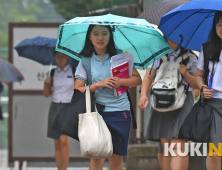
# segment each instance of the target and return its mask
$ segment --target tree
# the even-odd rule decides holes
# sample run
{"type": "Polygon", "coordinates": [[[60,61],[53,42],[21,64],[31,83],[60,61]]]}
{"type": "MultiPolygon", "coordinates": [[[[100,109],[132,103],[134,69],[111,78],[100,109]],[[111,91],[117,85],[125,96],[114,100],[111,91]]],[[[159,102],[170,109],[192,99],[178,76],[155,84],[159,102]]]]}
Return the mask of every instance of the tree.
{"type": "Polygon", "coordinates": [[[122,10],[120,10],[113,8],[117,5],[123,5],[127,6],[130,3],[137,3],[138,5],[139,0],[68,0],[64,1],[58,0],[50,0],[55,6],[56,11],[61,14],[64,18],[68,19],[68,20],[78,16],[98,15],[110,13],[126,16],[127,14],[127,8],[119,8],[122,10]],[[96,13],[91,12],[97,10],[105,11],[104,12],[96,13]]]}
{"type": "Polygon", "coordinates": [[[1,41],[0,42],[0,46],[6,46],[7,44],[8,22],[25,22],[36,21],[36,14],[40,13],[41,11],[41,9],[34,3],[29,2],[31,1],[25,0],[1,0],[0,11],[0,16],[1,20],[0,25],[0,37],[1,41]]]}

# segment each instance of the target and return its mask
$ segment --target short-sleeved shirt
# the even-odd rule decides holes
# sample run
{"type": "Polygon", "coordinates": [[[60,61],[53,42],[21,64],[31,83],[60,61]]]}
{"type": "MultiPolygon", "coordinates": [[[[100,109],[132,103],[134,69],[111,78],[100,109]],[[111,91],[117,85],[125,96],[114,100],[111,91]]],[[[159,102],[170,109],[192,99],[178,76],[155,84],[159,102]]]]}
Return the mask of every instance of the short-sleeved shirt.
{"type": "MultiPolygon", "coordinates": [[[[197,71],[197,57],[193,54],[189,56],[189,60],[186,66],[187,68],[187,72],[190,73],[196,73],[197,71]]],[[[180,53],[181,50],[180,49],[176,52],[172,52],[168,54],[168,56],[171,62],[172,60],[173,62],[174,58],[177,58],[180,53]]],[[[156,71],[156,75],[158,71],[158,69],[159,68],[161,61],[160,63],[161,59],[160,57],[159,59],[154,62],[153,70],[154,68],[156,71]]],[[[187,85],[188,83],[184,78],[183,83],[187,85]]],[[[152,64],[147,67],[150,68],[151,68],[153,64],[152,64]]],[[[189,91],[191,91],[191,88],[189,88],[189,91]]]]}
{"type": "MultiPolygon", "coordinates": [[[[130,104],[128,100],[127,93],[125,92],[120,96],[115,98],[114,93],[114,89],[111,89],[107,87],[103,88],[99,87],[95,92],[96,102],[97,103],[105,105],[105,109],[104,112],[123,111],[130,111],[130,104]]],[[[110,77],[110,59],[109,53],[105,55],[103,60],[97,55],[93,54],[91,58],[91,67],[92,83],[95,83],[104,79],[110,77]]],[[[85,82],[87,82],[87,75],[86,71],[82,65],[81,61],[80,61],[76,70],[75,77],[76,78],[81,80],[85,82]]]]}
{"type": "Polygon", "coordinates": [[[58,67],[56,67],[53,78],[53,88],[52,97],[52,101],[56,103],[70,103],[73,95],[74,89],[74,80],[72,68],[69,64],[62,70],[58,67]]]}
{"type": "MultiPolygon", "coordinates": [[[[199,69],[203,71],[204,71],[204,57],[203,50],[201,50],[199,55],[198,62],[197,66],[198,68],[199,69]]],[[[212,97],[213,98],[218,98],[222,99],[222,92],[215,90],[213,90],[212,97]]],[[[212,73],[213,62],[211,61],[209,61],[209,67],[208,65],[209,71],[208,80],[209,82],[211,71],[212,73]]],[[[217,68],[218,62],[215,62],[214,68],[216,68],[217,68]]],[[[220,55],[220,60],[222,60],[222,51],[220,55]]],[[[212,80],[215,81],[217,80],[212,80]]],[[[214,70],[215,73],[215,69],[214,70]]]]}

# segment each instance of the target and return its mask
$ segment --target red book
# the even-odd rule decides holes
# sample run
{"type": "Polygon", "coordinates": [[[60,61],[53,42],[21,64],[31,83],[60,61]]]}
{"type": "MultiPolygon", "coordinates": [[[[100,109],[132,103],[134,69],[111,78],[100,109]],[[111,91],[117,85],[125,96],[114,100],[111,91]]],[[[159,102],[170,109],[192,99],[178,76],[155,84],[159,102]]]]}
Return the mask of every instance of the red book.
{"type": "MultiPolygon", "coordinates": [[[[124,62],[110,69],[111,75],[113,77],[125,78],[129,78],[129,65],[127,60],[126,62],[124,62]]],[[[118,97],[122,94],[127,90],[130,88],[127,86],[120,86],[119,88],[115,89],[114,90],[114,94],[117,98],[118,97]]]]}

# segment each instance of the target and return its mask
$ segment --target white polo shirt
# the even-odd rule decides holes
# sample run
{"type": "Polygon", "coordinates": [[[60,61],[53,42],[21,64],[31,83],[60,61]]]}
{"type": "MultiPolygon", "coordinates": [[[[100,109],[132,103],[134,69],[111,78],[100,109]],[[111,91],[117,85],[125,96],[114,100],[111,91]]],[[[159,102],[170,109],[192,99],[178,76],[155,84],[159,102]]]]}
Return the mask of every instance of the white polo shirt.
{"type": "Polygon", "coordinates": [[[74,89],[74,76],[73,78],[74,73],[72,72],[72,68],[69,64],[62,70],[58,67],[57,66],[54,73],[53,82],[53,88],[52,97],[52,101],[56,103],[70,103],[73,95],[74,89]]]}

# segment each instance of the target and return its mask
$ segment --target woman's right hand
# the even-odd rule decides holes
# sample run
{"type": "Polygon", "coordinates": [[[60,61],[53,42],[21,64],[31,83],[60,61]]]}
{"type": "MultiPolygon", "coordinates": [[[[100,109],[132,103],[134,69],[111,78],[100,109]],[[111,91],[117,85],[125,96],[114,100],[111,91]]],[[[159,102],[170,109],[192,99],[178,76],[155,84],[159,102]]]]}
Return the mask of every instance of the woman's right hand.
{"type": "Polygon", "coordinates": [[[113,77],[109,77],[107,78],[106,78],[98,82],[97,81],[97,86],[100,87],[107,87],[111,89],[113,89],[115,86],[116,82],[114,78],[113,77]]]}
{"type": "Polygon", "coordinates": [[[204,84],[203,89],[204,98],[209,99],[213,96],[212,95],[213,89],[210,90],[206,84],[205,86],[204,84]]]}
{"type": "Polygon", "coordinates": [[[45,84],[51,85],[51,82],[52,78],[51,77],[47,77],[45,80],[45,84]]]}
{"type": "Polygon", "coordinates": [[[146,108],[146,105],[148,104],[145,104],[149,102],[147,101],[149,101],[147,96],[145,95],[143,96],[141,96],[138,104],[138,108],[142,110],[145,108],[146,108]]]}

